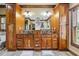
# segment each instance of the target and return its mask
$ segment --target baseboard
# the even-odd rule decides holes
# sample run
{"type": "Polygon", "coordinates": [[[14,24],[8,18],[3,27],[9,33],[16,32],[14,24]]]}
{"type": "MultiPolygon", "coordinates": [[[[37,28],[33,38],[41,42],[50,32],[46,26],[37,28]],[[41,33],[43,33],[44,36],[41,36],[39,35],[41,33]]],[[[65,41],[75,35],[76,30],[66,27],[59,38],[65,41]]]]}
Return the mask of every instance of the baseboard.
{"type": "Polygon", "coordinates": [[[79,56],[77,54],[72,51],[68,49],[68,51],[74,55],[75,56],[79,56]]]}

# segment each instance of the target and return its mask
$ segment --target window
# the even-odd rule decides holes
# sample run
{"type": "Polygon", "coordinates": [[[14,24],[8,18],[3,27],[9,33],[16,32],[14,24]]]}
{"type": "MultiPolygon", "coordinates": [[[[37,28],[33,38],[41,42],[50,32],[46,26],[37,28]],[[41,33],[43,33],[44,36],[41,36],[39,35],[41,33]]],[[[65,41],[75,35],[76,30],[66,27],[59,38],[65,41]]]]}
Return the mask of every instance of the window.
{"type": "Polygon", "coordinates": [[[71,33],[72,37],[71,35],[72,39],[72,45],[76,45],[74,46],[79,47],[79,7],[75,7],[75,8],[71,10],[71,23],[72,35],[71,33]]]}
{"type": "Polygon", "coordinates": [[[4,16],[0,16],[0,31],[5,31],[6,29],[6,17],[4,16]]]}

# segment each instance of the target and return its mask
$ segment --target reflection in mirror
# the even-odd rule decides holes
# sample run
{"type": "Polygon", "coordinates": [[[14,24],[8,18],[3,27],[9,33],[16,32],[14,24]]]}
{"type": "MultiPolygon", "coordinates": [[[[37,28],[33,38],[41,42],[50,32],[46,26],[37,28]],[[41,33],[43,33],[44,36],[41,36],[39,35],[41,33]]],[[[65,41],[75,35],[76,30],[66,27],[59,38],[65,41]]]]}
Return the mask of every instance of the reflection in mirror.
{"type": "Polygon", "coordinates": [[[52,15],[51,10],[50,8],[28,8],[24,10],[23,13],[23,14],[25,18],[25,30],[37,30],[46,29],[50,29],[50,19],[52,15]],[[39,11],[38,12],[38,10],[39,10],[39,11]],[[42,11],[41,12],[41,10],[42,10],[42,11]]]}

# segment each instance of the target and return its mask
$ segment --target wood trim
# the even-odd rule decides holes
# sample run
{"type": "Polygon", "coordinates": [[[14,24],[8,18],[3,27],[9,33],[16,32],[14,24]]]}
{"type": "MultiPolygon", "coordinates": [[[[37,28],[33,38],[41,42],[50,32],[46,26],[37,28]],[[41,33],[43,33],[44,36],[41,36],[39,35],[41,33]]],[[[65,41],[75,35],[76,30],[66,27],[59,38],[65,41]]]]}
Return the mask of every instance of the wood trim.
{"type": "Polygon", "coordinates": [[[20,5],[22,9],[23,8],[53,8],[57,5],[20,5]]]}
{"type": "MultiPolygon", "coordinates": [[[[68,49],[68,45],[69,35],[69,14],[68,16],[69,12],[69,8],[68,10],[69,6],[69,4],[60,4],[60,6],[59,6],[60,7],[59,10],[60,10],[59,12],[60,16],[59,14],[59,20],[60,18],[61,17],[66,16],[66,40],[63,39],[59,37],[59,50],[67,50],[68,49]],[[61,6],[65,9],[63,10],[67,10],[62,13],[61,11],[61,6]],[[63,48],[62,44],[66,44],[65,45],[63,48]],[[66,43],[61,43],[64,42],[66,43]]],[[[59,31],[60,33],[60,25],[59,27],[59,31]]],[[[62,21],[59,21],[59,25],[60,23],[62,21]]],[[[59,34],[59,35],[60,35],[61,34],[59,34]]]]}
{"type": "Polygon", "coordinates": [[[1,17],[6,17],[6,15],[0,15],[0,31],[6,31],[6,29],[4,30],[1,29],[1,17]]]}
{"type": "MultiPolygon", "coordinates": [[[[73,26],[72,21],[73,23],[72,18],[72,11],[71,14],[71,45],[77,48],[79,48],[79,45],[78,45],[74,43],[73,42],[73,29],[72,28],[73,26]]],[[[75,8],[77,7],[76,5],[75,8]]],[[[78,4],[78,6],[79,6],[79,5],[78,4]]],[[[73,8],[72,7],[72,9],[73,9],[73,8]]]]}
{"type": "Polygon", "coordinates": [[[6,5],[0,5],[0,8],[6,8],[6,5]]]}
{"type": "Polygon", "coordinates": [[[74,55],[75,56],[79,56],[77,54],[72,51],[68,49],[68,51],[74,55]]]}
{"type": "Polygon", "coordinates": [[[15,25],[17,24],[15,24],[16,18],[16,14],[15,16],[16,12],[16,4],[7,4],[6,7],[7,8],[6,15],[7,20],[6,23],[6,28],[7,26],[6,33],[6,46],[8,50],[13,50],[11,51],[16,50],[16,29],[15,25]],[[8,8],[9,5],[11,8],[8,8]]]}
{"type": "Polygon", "coordinates": [[[79,6],[79,4],[77,5],[76,5],[73,7],[68,9],[71,10],[79,6]]]}

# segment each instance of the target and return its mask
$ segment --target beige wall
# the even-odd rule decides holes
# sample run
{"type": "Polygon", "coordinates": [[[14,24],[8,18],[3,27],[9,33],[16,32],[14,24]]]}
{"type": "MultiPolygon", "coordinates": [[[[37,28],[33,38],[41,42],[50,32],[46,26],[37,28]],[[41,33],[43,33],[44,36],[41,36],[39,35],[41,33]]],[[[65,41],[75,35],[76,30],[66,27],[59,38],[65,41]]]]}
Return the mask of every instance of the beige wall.
{"type": "MultiPolygon", "coordinates": [[[[69,26],[69,50],[70,50],[76,54],[79,55],[79,48],[77,48],[71,45],[71,12],[69,10],[69,23],[70,21],[69,26]]],[[[69,8],[71,9],[73,7],[79,4],[70,4],[69,8]]]]}
{"type": "Polygon", "coordinates": [[[0,8],[0,15],[2,15],[6,14],[6,9],[4,8],[0,8]]]}

